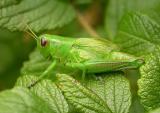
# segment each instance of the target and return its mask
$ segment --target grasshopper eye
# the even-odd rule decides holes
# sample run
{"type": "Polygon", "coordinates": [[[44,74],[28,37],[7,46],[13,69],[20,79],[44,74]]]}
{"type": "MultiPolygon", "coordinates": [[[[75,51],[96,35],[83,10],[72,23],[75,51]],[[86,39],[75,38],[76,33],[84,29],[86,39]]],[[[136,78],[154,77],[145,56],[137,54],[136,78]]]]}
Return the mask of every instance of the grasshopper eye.
{"type": "Polygon", "coordinates": [[[41,46],[44,47],[46,46],[48,42],[45,38],[41,38],[41,46]]]}

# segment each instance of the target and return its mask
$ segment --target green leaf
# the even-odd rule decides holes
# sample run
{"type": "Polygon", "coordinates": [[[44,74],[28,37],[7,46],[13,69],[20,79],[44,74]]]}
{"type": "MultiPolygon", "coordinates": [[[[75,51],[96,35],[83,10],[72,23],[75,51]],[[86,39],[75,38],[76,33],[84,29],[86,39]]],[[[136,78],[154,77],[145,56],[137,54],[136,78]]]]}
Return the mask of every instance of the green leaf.
{"type": "Polygon", "coordinates": [[[21,75],[31,75],[29,74],[33,75],[37,75],[38,76],[46,70],[44,69],[48,69],[47,68],[51,62],[51,61],[48,60],[43,57],[38,50],[35,50],[30,54],[29,59],[28,61],[24,62],[23,67],[21,69],[21,75]]]}
{"type": "Polygon", "coordinates": [[[33,0],[22,0],[19,4],[8,6],[10,7],[5,7],[0,9],[1,14],[0,15],[0,26],[3,28],[7,28],[11,30],[24,30],[25,27],[26,29],[26,24],[28,24],[31,28],[33,30],[37,32],[41,30],[46,30],[53,29],[57,27],[60,27],[70,22],[75,16],[75,12],[72,6],[68,2],[57,0],[35,0],[33,4],[33,0]]]}
{"type": "Polygon", "coordinates": [[[156,45],[159,45],[160,43],[160,28],[159,24],[158,24],[153,20],[146,15],[144,15],[140,13],[129,13],[125,15],[120,24],[120,25],[117,36],[116,37],[114,40],[122,49],[122,51],[139,56],[145,55],[151,52],[155,49],[156,45]]]}
{"type": "Polygon", "coordinates": [[[15,88],[11,90],[7,90],[0,93],[0,113],[53,113],[52,109],[50,109],[50,107],[40,98],[34,94],[30,92],[28,92],[30,91],[24,88],[15,88]]]}
{"type": "Polygon", "coordinates": [[[0,3],[0,8],[5,7],[16,4],[20,2],[20,0],[1,0],[0,3]]]}
{"type": "Polygon", "coordinates": [[[148,9],[147,11],[143,12],[147,15],[159,24],[160,24],[160,18],[159,20],[160,16],[160,12],[159,14],[160,7],[160,4],[157,4],[157,6],[155,5],[153,9],[148,9]]]}
{"type": "MultiPolygon", "coordinates": [[[[39,82],[33,87],[32,86],[30,90],[43,99],[50,107],[54,112],[55,113],[67,113],[68,111],[68,105],[61,92],[55,84],[50,80],[43,80],[39,82]]],[[[39,77],[28,75],[20,77],[17,81],[16,86],[21,86],[26,87],[30,84],[37,80],[38,78],[39,77]]]]}
{"type": "Polygon", "coordinates": [[[85,4],[88,4],[93,2],[93,0],[75,0],[75,3],[78,4],[83,4],[81,5],[85,4]]]}
{"type": "Polygon", "coordinates": [[[59,87],[64,93],[65,96],[69,103],[73,104],[75,107],[86,113],[128,113],[131,103],[131,94],[129,88],[129,84],[127,80],[120,74],[106,75],[102,80],[102,78],[99,80],[90,80],[86,82],[86,87],[80,84],[79,82],[72,78],[64,74],[59,74],[58,76],[58,80],[59,82],[57,83],[59,87]]]}
{"type": "Polygon", "coordinates": [[[105,27],[108,33],[109,37],[113,38],[116,35],[119,23],[123,15],[128,12],[133,11],[140,11],[144,12],[152,9],[159,6],[157,5],[160,5],[160,1],[158,0],[109,0],[109,4],[107,4],[108,6],[106,9],[106,10],[105,27]]]}
{"type": "Polygon", "coordinates": [[[138,93],[141,99],[141,103],[142,103],[144,107],[147,111],[152,110],[158,107],[160,107],[160,92],[159,94],[160,90],[160,47],[157,47],[154,52],[149,55],[146,59],[146,61],[145,65],[143,65],[140,69],[141,77],[138,82],[139,89],[138,93]]]}
{"type": "Polygon", "coordinates": [[[150,113],[160,113],[160,108],[158,108],[154,110],[149,112],[150,113]]]}
{"type": "Polygon", "coordinates": [[[88,113],[112,113],[107,104],[98,96],[93,92],[90,90],[81,85],[78,81],[69,76],[65,74],[57,74],[57,78],[58,80],[57,84],[58,86],[62,91],[63,92],[65,97],[68,101],[70,103],[78,109],[83,112],[88,113]]]}
{"type": "Polygon", "coordinates": [[[103,77],[99,77],[99,80],[94,79],[87,81],[87,86],[107,103],[108,107],[111,109],[112,113],[128,113],[131,103],[131,95],[129,81],[125,78],[123,74],[119,73],[114,73],[116,74],[104,74],[103,77]]]}

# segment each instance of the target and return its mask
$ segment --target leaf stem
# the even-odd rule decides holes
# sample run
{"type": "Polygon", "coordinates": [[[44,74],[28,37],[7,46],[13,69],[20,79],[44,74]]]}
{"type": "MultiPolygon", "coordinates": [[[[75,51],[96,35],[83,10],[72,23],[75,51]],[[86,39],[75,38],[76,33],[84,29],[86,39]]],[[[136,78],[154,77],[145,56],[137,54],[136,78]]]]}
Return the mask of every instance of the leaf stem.
{"type": "Polygon", "coordinates": [[[76,10],[77,18],[77,19],[81,26],[85,29],[87,33],[96,38],[100,38],[100,36],[93,28],[87,21],[84,17],[80,12],[76,10]]]}

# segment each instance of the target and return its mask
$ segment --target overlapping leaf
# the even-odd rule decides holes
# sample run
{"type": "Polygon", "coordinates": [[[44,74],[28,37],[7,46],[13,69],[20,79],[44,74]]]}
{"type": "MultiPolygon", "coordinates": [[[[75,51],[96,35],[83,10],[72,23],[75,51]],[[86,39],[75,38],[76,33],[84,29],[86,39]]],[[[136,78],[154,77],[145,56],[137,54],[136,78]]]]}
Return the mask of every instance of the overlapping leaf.
{"type": "Polygon", "coordinates": [[[149,112],[150,113],[160,113],[160,108],[158,108],[156,109],[149,112]]]}
{"type": "Polygon", "coordinates": [[[141,99],[141,103],[142,103],[146,110],[152,110],[156,108],[160,107],[160,81],[159,83],[160,79],[160,47],[157,47],[155,51],[146,58],[146,64],[140,68],[141,75],[141,79],[138,81],[139,89],[139,95],[141,99]]]}
{"type": "Polygon", "coordinates": [[[121,22],[120,27],[118,31],[118,33],[114,41],[121,47],[124,52],[125,52],[139,56],[144,56],[149,53],[153,51],[155,48],[155,46],[160,44],[160,26],[153,20],[147,16],[140,13],[127,13],[129,14],[125,15],[121,22]]]}
{"type": "Polygon", "coordinates": [[[106,102],[110,109],[111,109],[112,113],[128,113],[131,103],[131,97],[130,86],[128,81],[124,76],[123,74],[119,73],[114,73],[112,74],[104,74],[103,77],[104,78],[100,77],[99,80],[90,80],[87,82],[87,86],[100,97],[106,102]]]}
{"type": "Polygon", "coordinates": [[[128,81],[119,74],[117,75],[106,75],[109,76],[104,78],[99,81],[95,80],[91,80],[86,83],[88,88],[82,85],[77,81],[67,75],[63,74],[59,74],[58,77],[58,81],[59,81],[58,85],[61,90],[63,91],[65,96],[67,100],[77,108],[86,113],[128,113],[130,105],[131,105],[131,93],[130,93],[128,81]],[[121,93],[120,91],[121,89],[121,93]]]}
{"type": "Polygon", "coordinates": [[[5,7],[16,4],[20,2],[20,0],[1,0],[0,3],[0,8],[5,7]]]}
{"type": "Polygon", "coordinates": [[[7,90],[0,93],[0,113],[53,113],[52,109],[46,104],[45,103],[43,100],[31,92],[30,93],[27,89],[23,88],[15,88],[11,90],[7,90]]]}
{"type": "Polygon", "coordinates": [[[49,65],[49,64],[52,62],[46,59],[41,55],[39,51],[36,50],[30,54],[29,59],[28,61],[24,62],[23,67],[21,69],[21,74],[24,75],[31,75],[29,74],[33,75],[37,75],[37,76],[41,74],[42,73],[44,72],[42,71],[46,71],[45,70],[49,65]]]}
{"type": "MultiPolygon", "coordinates": [[[[158,0],[110,0],[107,8],[106,9],[106,13],[105,26],[109,36],[111,37],[109,38],[113,38],[116,35],[119,23],[123,15],[128,12],[132,11],[136,11],[147,12],[156,7],[158,7],[159,9],[160,1],[158,0]]],[[[158,11],[159,13],[159,10],[158,11]]],[[[153,14],[153,11],[152,12],[153,14]]]]}
{"type": "MultiPolygon", "coordinates": [[[[54,112],[55,113],[67,113],[68,111],[68,105],[61,92],[53,82],[49,80],[44,80],[38,83],[33,87],[30,90],[33,92],[45,101],[47,105],[49,105],[54,112]]],[[[19,78],[16,84],[16,86],[21,86],[26,87],[30,85],[32,83],[37,80],[37,77],[29,75],[27,76],[28,75],[24,76],[23,76],[19,78]]]]}
{"type": "Polygon", "coordinates": [[[63,93],[64,92],[65,97],[68,101],[70,103],[76,107],[78,109],[86,113],[112,113],[108,106],[100,97],[95,94],[90,90],[84,87],[76,80],[65,74],[58,74],[57,76],[58,82],[57,84],[60,89],[61,89],[63,93]]]}
{"type": "MultiPolygon", "coordinates": [[[[26,24],[28,24],[32,29],[33,30],[37,32],[41,30],[52,29],[57,28],[55,27],[60,27],[66,24],[72,20],[74,18],[75,14],[73,7],[69,4],[69,1],[67,2],[59,0],[34,0],[34,2],[33,4],[33,0],[23,0],[21,1],[15,5],[11,5],[7,7],[0,8],[0,26],[3,28],[7,28],[11,30],[24,30],[25,27],[26,29],[26,24]]],[[[7,0],[11,2],[17,1],[15,0],[7,0]]]]}

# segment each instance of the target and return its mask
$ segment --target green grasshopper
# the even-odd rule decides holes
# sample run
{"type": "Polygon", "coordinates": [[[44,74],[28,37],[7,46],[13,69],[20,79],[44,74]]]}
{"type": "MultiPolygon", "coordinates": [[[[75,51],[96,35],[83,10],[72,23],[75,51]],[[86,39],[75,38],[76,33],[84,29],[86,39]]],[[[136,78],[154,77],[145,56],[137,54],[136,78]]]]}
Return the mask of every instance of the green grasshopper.
{"type": "Polygon", "coordinates": [[[38,37],[35,34],[35,38],[37,42],[37,46],[41,54],[45,57],[51,57],[53,61],[47,69],[40,76],[38,80],[31,85],[31,86],[40,80],[44,77],[52,70],[56,67],[57,64],[63,65],[65,67],[70,68],[74,70],[81,70],[82,72],[82,78],[84,78],[86,73],[99,73],[113,71],[118,71],[133,68],[137,68],[142,65],[145,61],[141,58],[138,58],[128,54],[120,52],[117,46],[107,40],[90,38],[71,38],[53,35],[52,35],[45,34],[38,37]]]}

